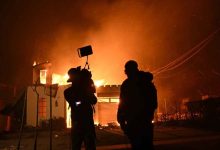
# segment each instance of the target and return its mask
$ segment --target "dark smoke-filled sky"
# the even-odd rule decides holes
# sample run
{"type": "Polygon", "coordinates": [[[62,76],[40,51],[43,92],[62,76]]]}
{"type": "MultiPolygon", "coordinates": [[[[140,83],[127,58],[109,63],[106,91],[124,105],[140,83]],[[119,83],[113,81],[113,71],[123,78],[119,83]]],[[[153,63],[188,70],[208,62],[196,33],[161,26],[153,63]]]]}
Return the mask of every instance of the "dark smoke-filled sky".
{"type": "MultiPolygon", "coordinates": [[[[94,54],[88,58],[94,79],[103,79],[109,84],[120,84],[125,77],[123,67],[125,62],[130,59],[135,59],[139,64],[140,69],[152,71],[165,65],[180,56],[203,40],[211,33],[220,27],[220,0],[109,0],[15,0],[0,1],[0,83],[15,85],[27,85],[32,83],[32,65],[34,61],[41,62],[48,61],[52,62],[54,73],[65,74],[70,67],[74,67],[79,65],[83,66],[85,62],[85,58],[79,58],[76,49],[83,46],[92,44],[94,54]]],[[[155,79],[159,93],[165,97],[182,98],[196,95],[213,94],[219,93],[220,71],[219,63],[220,55],[220,36],[219,32],[206,47],[199,53],[183,65],[176,69],[159,75],[155,79]]]]}

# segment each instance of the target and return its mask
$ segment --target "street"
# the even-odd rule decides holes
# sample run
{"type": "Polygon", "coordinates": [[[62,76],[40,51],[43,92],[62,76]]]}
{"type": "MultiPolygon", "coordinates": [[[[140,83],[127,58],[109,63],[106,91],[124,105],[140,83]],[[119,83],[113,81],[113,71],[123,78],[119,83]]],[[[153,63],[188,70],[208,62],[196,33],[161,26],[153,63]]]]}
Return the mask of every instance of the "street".
{"type": "MultiPolygon", "coordinates": [[[[154,145],[156,150],[171,150],[169,149],[176,150],[194,150],[198,149],[201,150],[205,149],[214,150],[220,148],[220,132],[212,131],[208,131],[196,129],[179,127],[155,127],[154,145]]],[[[98,129],[98,127],[96,131],[97,135],[97,150],[121,150],[130,149],[129,141],[123,134],[119,128],[111,128],[105,127],[107,128],[98,129]]],[[[65,130],[61,131],[53,131],[53,145],[52,150],[69,150],[71,146],[70,141],[69,130],[65,130]]],[[[0,140],[0,150],[15,150],[18,142],[18,133],[10,133],[1,135],[0,140]]],[[[34,132],[30,131],[25,131],[22,135],[21,145],[20,150],[32,150],[35,136],[34,132]]],[[[37,144],[37,149],[44,150],[49,150],[49,131],[41,130],[39,133],[37,144]]]]}

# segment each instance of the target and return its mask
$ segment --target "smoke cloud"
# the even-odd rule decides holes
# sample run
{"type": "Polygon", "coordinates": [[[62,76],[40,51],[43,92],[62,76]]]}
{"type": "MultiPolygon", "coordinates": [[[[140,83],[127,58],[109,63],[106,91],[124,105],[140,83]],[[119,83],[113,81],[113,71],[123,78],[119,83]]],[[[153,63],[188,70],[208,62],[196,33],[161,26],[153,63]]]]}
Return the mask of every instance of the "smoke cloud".
{"type": "MultiPolygon", "coordinates": [[[[41,62],[48,61],[52,62],[53,72],[61,74],[65,74],[70,67],[84,66],[86,59],[78,57],[76,49],[86,45],[92,45],[94,54],[88,57],[94,79],[103,79],[109,84],[120,84],[125,79],[124,70],[124,66],[125,62],[131,59],[137,60],[140,69],[152,71],[167,64],[201,41],[219,26],[220,14],[219,16],[220,4],[217,0],[185,1],[178,1],[172,0],[168,1],[148,0],[80,0],[70,1],[66,0],[40,1],[28,0],[30,1],[5,2],[1,2],[0,29],[0,48],[1,56],[0,63],[1,71],[0,69],[1,78],[0,82],[12,84],[22,84],[26,85],[31,83],[32,73],[32,65],[34,61],[41,62]]],[[[204,58],[214,61],[211,57],[215,56],[219,57],[218,46],[216,46],[219,41],[219,35],[218,39],[212,43],[213,47],[207,47],[213,49],[212,53],[204,51],[191,62],[178,69],[156,78],[156,83],[159,89],[163,89],[160,95],[166,96],[172,94],[172,89],[181,83],[179,76],[184,79],[187,76],[195,78],[194,82],[190,81],[183,85],[183,89],[178,90],[183,92],[177,92],[184,96],[189,95],[187,91],[191,87],[195,87],[200,80],[197,80],[199,74],[192,71],[197,70],[204,58]],[[164,89],[167,84],[167,80],[171,80],[168,88],[164,89]],[[171,75],[173,78],[166,78],[171,75]]],[[[216,70],[220,69],[214,66],[216,70]]]]}

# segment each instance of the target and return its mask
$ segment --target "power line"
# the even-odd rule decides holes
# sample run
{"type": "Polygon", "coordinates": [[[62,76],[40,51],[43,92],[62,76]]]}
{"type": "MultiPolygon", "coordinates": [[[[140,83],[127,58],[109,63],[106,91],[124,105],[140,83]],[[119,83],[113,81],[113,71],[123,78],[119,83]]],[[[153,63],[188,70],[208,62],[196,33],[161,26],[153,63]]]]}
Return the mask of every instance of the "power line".
{"type": "Polygon", "coordinates": [[[220,72],[217,72],[217,71],[213,69],[212,72],[214,74],[218,76],[220,76],[220,72]]]}
{"type": "Polygon", "coordinates": [[[172,61],[166,65],[153,71],[152,72],[156,75],[157,75],[164,72],[169,71],[170,71],[179,67],[185,63],[189,60],[194,56],[200,52],[211,40],[220,30],[220,28],[218,28],[218,29],[214,31],[214,32],[209,35],[208,36],[208,37],[203,40],[198,44],[179,57],[172,61]]]}
{"type": "Polygon", "coordinates": [[[169,71],[177,68],[185,63],[190,59],[197,54],[208,44],[210,40],[208,41],[198,49],[198,50],[193,53],[191,54],[193,55],[191,55],[181,62],[175,66],[172,67],[164,71],[169,71]]]}
{"type": "Polygon", "coordinates": [[[198,51],[198,49],[197,48],[201,46],[203,43],[202,41],[201,43],[200,43],[193,48],[191,49],[181,56],[168,64],[167,65],[156,70],[155,72],[158,73],[165,71],[170,68],[174,67],[179,64],[177,63],[179,62],[180,63],[189,57],[189,55],[193,56],[191,55],[198,51]]]}

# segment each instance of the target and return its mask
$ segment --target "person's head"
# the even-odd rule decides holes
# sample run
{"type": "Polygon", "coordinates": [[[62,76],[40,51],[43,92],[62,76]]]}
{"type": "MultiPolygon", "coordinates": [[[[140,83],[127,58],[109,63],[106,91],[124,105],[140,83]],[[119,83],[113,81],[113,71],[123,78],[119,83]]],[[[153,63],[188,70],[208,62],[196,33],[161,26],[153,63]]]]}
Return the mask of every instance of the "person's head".
{"type": "Polygon", "coordinates": [[[139,70],[138,71],[138,66],[137,62],[133,60],[130,60],[126,62],[125,67],[125,74],[129,77],[127,78],[132,78],[136,76],[139,70]]]}
{"type": "Polygon", "coordinates": [[[69,80],[68,78],[67,82],[75,82],[78,77],[79,71],[80,71],[79,68],[70,68],[68,71],[69,80]]]}

